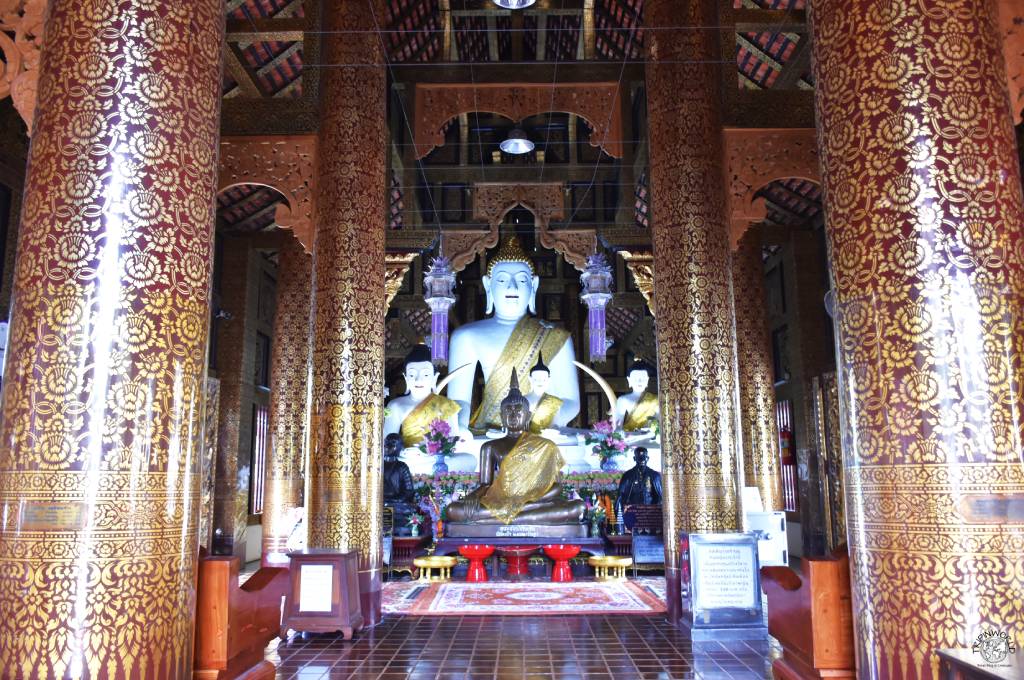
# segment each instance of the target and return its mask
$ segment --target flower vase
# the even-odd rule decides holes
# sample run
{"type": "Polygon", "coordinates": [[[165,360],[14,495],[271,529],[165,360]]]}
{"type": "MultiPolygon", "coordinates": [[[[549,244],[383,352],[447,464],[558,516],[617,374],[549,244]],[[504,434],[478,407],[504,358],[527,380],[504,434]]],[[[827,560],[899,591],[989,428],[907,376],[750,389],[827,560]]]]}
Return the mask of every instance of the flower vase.
{"type": "Polygon", "coordinates": [[[449,473],[448,467],[445,462],[445,456],[441,454],[435,454],[435,461],[433,467],[433,473],[435,476],[449,473]]]}
{"type": "Polygon", "coordinates": [[[603,472],[615,472],[619,470],[618,466],[613,457],[604,460],[600,462],[600,467],[603,472]]]}
{"type": "Polygon", "coordinates": [[[596,537],[600,536],[600,523],[596,518],[591,520],[590,537],[596,537]]]}
{"type": "Polygon", "coordinates": [[[419,535],[420,528],[418,524],[413,524],[410,528],[410,535],[413,537],[418,537],[419,535]]]}

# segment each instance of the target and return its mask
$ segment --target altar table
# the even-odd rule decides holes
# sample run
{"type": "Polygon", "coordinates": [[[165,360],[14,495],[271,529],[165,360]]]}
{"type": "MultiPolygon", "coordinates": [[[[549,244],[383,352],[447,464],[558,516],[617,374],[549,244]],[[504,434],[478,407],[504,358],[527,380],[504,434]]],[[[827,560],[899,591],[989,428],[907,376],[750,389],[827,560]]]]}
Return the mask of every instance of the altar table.
{"type": "MultiPolygon", "coordinates": [[[[459,546],[468,545],[491,545],[498,549],[504,546],[521,545],[537,546],[539,550],[543,545],[556,544],[576,545],[581,547],[581,553],[587,553],[593,556],[606,556],[606,551],[604,541],[601,537],[583,537],[561,540],[548,537],[494,537],[486,538],[464,537],[447,537],[438,539],[434,555],[451,555],[458,554],[459,546]]],[[[498,580],[500,563],[500,557],[497,550],[491,558],[491,572],[493,580],[498,580]]]]}

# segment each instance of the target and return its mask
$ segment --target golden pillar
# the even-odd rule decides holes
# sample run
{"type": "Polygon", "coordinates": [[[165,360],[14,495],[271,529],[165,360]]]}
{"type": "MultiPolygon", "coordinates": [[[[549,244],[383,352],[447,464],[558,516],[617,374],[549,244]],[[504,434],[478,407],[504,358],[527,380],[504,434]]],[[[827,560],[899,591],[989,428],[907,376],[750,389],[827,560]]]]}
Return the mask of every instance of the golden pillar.
{"type": "Polygon", "coordinates": [[[816,94],[833,279],[837,295],[836,315],[847,511],[859,672],[863,678],[922,678],[938,676],[935,648],[969,648],[985,631],[1006,632],[1024,645],[1024,515],[1024,466],[1021,458],[1024,415],[1022,349],[1024,342],[1024,221],[1020,177],[994,2],[957,0],[813,0],[816,94]]]}
{"type": "Polygon", "coordinates": [[[736,346],[730,265],[730,234],[725,199],[718,62],[717,1],[652,0],[646,8],[646,21],[653,29],[648,35],[647,91],[653,207],[654,280],[662,425],[666,567],[671,618],[679,617],[679,532],[730,531],[739,527],[736,378],[736,346]]]}
{"type": "Polygon", "coordinates": [[[277,294],[270,371],[270,448],[266,466],[264,504],[262,522],[263,538],[262,561],[267,567],[287,562],[287,542],[296,523],[295,509],[302,506],[303,468],[308,439],[311,357],[311,322],[312,260],[295,238],[288,238],[287,243],[279,252],[277,294]]]}
{"type": "Polygon", "coordinates": [[[745,485],[758,487],[765,511],[783,510],[780,458],[775,407],[773,369],[766,308],[760,227],[754,225],[744,234],[733,254],[733,285],[737,347],[741,437],[745,485]]]}
{"type": "Polygon", "coordinates": [[[240,442],[242,422],[250,413],[243,413],[243,403],[249,403],[255,388],[252,383],[251,368],[253,364],[252,348],[247,349],[246,331],[251,283],[249,275],[251,254],[249,238],[224,237],[221,266],[222,292],[220,306],[228,315],[216,322],[216,369],[220,384],[213,510],[213,550],[215,554],[238,555],[244,559],[244,543],[248,520],[248,485],[239,483],[240,442]]]}
{"type": "Polygon", "coordinates": [[[321,112],[318,149],[319,163],[316,246],[314,256],[315,281],[313,413],[316,437],[310,463],[309,540],[310,547],[358,551],[360,558],[360,584],[364,619],[368,624],[380,620],[382,549],[382,453],[385,290],[386,139],[386,73],[376,25],[383,18],[377,2],[333,1],[325,6],[323,46],[326,62],[333,66],[321,72],[321,112]]]}
{"type": "Polygon", "coordinates": [[[50,1],[17,259],[0,432],[0,667],[7,678],[183,678],[191,674],[197,531],[199,440],[205,374],[224,4],[215,0],[50,1]]]}

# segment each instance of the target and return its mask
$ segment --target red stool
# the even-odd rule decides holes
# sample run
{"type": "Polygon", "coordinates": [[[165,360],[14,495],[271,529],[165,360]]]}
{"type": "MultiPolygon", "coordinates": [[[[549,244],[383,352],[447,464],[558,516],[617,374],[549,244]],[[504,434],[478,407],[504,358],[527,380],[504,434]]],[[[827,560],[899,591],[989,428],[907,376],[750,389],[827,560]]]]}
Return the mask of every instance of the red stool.
{"type": "Polygon", "coordinates": [[[458,550],[461,555],[469,560],[469,563],[466,580],[473,583],[488,582],[487,572],[482,561],[493,554],[495,549],[493,545],[475,544],[459,546],[458,550]]]}
{"type": "Polygon", "coordinates": [[[552,582],[572,582],[573,580],[571,569],[568,561],[579,553],[581,549],[579,545],[555,544],[549,544],[544,546],[544,551],[554,562],[551,579],[552,582]]]}
{"type": "Polygon", "coordinates": [[[506,573],[508,577],[523,577],[527,576],[529,572],[528,563],[529,556],[538,550],[538,546],[520,545],[515,545],[511,546],[504,546],[498,549],[498,553],[507,560],[507,571],[506,573]]]}

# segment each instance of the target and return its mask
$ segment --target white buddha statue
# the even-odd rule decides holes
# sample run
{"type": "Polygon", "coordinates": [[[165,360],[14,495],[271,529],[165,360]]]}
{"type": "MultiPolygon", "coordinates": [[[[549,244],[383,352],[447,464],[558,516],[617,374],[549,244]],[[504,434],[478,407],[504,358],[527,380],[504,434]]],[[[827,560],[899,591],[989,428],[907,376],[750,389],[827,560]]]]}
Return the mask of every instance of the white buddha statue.
{"type": "MultiPolygon", "coordinates": [[[[461,425],[478,431],[501,428],[500,403],[508,392],[513,368],[522,376],[528,376],[540,357],[548,357],[550,381],[544,393],[561,400],[560,408],[550,424],[555,427],[564,426],[578,414],[580,405],[579,388],[574,364],[575,354],[571,337],[567,331],[529,316],[527,312],[536,313],[536,294],[539,282],[532,264],[515,236],[504,241],[489,265],[487,274],[482,280],[487,298],[487,313],[494,316],[459,327],[451,336],[449,361],[454,367],[471,363],[472,368],[460,372],[448,383],[448,396],[462,407],[458,417],[461,425]],[[475,410],[470,409],[476,363],[481,365],[485,381],[482,400],[475,410]]],[[[522,390],[528,394],[534,391],[529,379],[523,379],[522,390]]]]}
{"type": "Polygon", "coordinates": [[[529,426],[529,431],[535,434],[539,434],[544,430],[551,427],[558,416],[564,403],[562,399],[547,392],[550,384],[550,370],[543,362],[543,358],[539,356],[537,362],[530,371],[529,380],[532,387],[531,391],[527,396],[532,417],[529,426]]]}
{"type": "Polygon", "coordinates": [[[406,357],[404,365],[404,376],[408,391],[405,395],[396,398],[388,403],[388,413],[384,423],[384,434],[401,433],[404,448],[415,447],[422,442],[433,421],[437,419],[444,420],[451,425],[453,434],[459,432],[458,421],[459,405],[453,401],[435,393],[438,378],[438,374],[432,362],[429,348],[425,345],[416,345],[406,357]]]}
{"type": "Polygon", "coordinates": [[[657,418],[659,414],[659,404],[657,396],[647,392],[653,367],[645,361],[637,361],[630,368],[627,375],[627,381],[631,391],[617,398],[616,402],[617,426],[627,432],[631,432],[646,429],[651,418],[657,418]]]}

